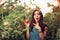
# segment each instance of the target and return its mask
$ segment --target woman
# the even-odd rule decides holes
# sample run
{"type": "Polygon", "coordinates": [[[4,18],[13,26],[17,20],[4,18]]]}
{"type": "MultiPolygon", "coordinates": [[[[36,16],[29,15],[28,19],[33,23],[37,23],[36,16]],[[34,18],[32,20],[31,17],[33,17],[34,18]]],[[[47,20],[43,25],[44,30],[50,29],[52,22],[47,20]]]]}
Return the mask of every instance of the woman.
{"type": "Polygon", "coordinates": [[[47,32],[48,27],[47,26],[47,25],[43,23],[43,16],[41,11],[39,10],[34,10],[32,16],[31,22],[29,23],[25,23],[27,29],[26,34],[26,39],[29,40],[45,40],[47,32]],[[29,28],[31,29],[28,29],[29,28]]]}

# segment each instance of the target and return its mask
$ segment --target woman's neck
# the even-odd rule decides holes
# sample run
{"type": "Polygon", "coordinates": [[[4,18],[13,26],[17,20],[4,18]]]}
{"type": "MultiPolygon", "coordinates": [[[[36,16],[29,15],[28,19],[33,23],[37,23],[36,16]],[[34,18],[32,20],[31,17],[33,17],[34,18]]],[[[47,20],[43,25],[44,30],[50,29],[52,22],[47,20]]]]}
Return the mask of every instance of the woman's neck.
{"type": "Polygon", "coordinates": [[[36,25],[38,23],[40,23],[36,21],[36,25]]]}
{"type": "Polygon", "coordinates": [[[39,24],[39,22],[36,22],[36,24],[39,24]]]}

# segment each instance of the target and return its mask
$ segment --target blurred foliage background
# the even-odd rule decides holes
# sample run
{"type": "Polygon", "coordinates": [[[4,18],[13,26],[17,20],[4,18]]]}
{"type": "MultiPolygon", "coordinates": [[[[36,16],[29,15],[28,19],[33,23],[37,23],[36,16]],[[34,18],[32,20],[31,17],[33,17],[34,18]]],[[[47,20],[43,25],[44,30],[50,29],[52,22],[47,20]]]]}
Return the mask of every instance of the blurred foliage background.
{"type": "MultiPolygon", "coordinates": [[[[29,8],[25,3],[24,6],[24,7],[20,5],[20,6],[17,5],[17,1],[19,0],[15,0],[15,2],[10,2],[10,0],[9,1],[4,3],[0,5],[0,40],[25,40],[25,34],[26,28],[25,30],[24,20],[28,18],[31,19],[31,16],[33,9],[29,8]],[[4,6],[5,3],[7,3],[9,4],[4,6]],[[2,7],[7,7],[5,9],[2,7]],[[14,6],[15,3],[16,6],[14,6]]],[[[47,35],[47,36],[46,40],[60,40],[60,6],[55,6],[48,4],[48,5],[53,7],[53,12],[46,13],[44,17],[44,22],[48,25],[49,31],[47,35]]]]}

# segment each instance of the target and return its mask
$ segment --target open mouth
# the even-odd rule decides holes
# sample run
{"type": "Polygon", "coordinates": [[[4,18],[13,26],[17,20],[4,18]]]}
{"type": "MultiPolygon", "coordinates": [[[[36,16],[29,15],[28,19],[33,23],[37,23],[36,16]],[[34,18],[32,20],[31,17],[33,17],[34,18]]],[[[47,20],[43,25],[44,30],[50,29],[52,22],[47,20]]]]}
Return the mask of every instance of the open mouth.
{"type": "Polygon", "coordinates": [[[36,18],[37,21],[39,18],[36,18]]]}

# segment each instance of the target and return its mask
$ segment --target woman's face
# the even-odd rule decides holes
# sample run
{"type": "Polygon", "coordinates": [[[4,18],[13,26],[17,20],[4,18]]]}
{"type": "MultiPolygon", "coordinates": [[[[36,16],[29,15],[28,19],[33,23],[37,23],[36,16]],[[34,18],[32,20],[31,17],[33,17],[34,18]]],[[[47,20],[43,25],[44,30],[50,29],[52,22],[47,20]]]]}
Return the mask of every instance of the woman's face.
{"type": "Polygon", "coordinates": [[[39,11],[35,11],[34,14],[34,20],[37,22],[39,22],[40,16],[39,11]]]}

